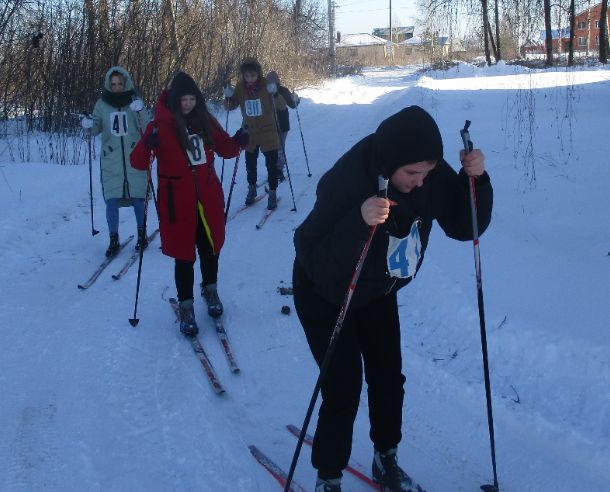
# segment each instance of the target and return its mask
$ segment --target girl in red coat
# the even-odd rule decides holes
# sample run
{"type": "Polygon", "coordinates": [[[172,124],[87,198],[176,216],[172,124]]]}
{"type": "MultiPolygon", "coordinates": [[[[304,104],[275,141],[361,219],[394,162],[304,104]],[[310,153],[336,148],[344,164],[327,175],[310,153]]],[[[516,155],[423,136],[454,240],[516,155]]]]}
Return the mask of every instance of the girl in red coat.
{"type": "Polygon", "coordinates": [[[149,124],[144,135],[131,154],[131,165],[138,169],[148,169],[152,151],[157,159],[158,191],[158,210],[163,254],[175,258],[175,280],[178,298],[180,302],[180,330],[186,335],[196,335],[198,331],[193,308],[193,297],[195,247],[199,254],[202,277],[201,294],[207,302],[209,315],[215,317],[222,315],[223,307],[217,291],[218,258],[225,239],[224,195],[214,168],[214,152],[224,158],[234,158],[248,143],[248,134],[240,129],[232,138],[225,132],[217,121],[208,111],[202,94],[195,82],[189,75],[179,72],[173,79],[170,90],[162,93],[156,105],[154,120],[149,124]]]}

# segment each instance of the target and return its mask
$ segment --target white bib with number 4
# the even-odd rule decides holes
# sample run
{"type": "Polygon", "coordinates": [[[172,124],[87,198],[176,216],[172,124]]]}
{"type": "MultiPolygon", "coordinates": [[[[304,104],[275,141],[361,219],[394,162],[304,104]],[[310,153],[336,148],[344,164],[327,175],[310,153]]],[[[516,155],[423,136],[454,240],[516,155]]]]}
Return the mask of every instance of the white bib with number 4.
{"type": "Polygon", "coordinates": [[[250,117],[257,117],[262,116],[262,105],[260,99],[256,99],[254,100],[246,100],[245,105],[246,115],[250,117]]]}
{"type": "Polygon", "coordinates": [[[193,147],[194,151],[187,150],[188,157],[192,165],[199,165],[207,163],[207,159],[204,147],[204,142],[200,135],[194,134],[188,136],[190,142],[193,147]]]}
{"type": "Polygon", "coordinates": [[[419,231],[420,220],[415,220],[412,225],[409,234],[404,238],[400,239],[393,236],[389,236],[388,252],[387,259],[388,271],[392,277],[403,278],[408,278],[413,276],[416,272],[421,255],[421,241],[419,231]]]}
{"type": "Polygon", "coordinates": [[[126,112],[118,111],[120,112],[110,112],[110,133],[115,136],[120,137],[128,135],[128,120],[126,112]]]}

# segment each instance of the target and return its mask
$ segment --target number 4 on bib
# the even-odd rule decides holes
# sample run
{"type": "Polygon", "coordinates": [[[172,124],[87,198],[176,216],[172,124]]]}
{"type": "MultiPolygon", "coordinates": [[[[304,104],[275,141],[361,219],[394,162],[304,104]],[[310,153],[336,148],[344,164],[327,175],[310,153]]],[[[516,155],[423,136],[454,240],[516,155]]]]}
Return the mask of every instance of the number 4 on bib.
{"type": "Polygon", "coordinates": [[[404,238],[400,239],[393,236],[389,237],[387,260],[388,270],[392,277],[403,278],[408,278],[413,276],[416,272],[421,254],[421,241],[419,233],[420,220],[415,220],[411,227],[410,233],[404,238]]]}

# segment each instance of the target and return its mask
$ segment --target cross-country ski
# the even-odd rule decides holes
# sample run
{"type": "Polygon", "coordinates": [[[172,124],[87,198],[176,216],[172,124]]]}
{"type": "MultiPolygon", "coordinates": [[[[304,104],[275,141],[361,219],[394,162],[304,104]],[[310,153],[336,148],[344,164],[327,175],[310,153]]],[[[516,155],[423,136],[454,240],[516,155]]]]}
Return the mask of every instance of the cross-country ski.
{"type": "MultiPolygon", "coordinates": [[[[125,263],[121,269],[115,274],[111,275],[114,280],[118,280],[124,276],[128,271],[133,264],[138,260],[139,256],[139,251],[135,251],[129,259],[125,263]]],[[[157,228],[154,232],[149,235],[147,240],[149,245],[154,239],[159,231],[157,228]]]]}
{"type": "Polygon", "coordinates": [[[78,284],[78,288],[82,290],[86,290],[98,279],[101,274],[110,264],[117,256],[120,252],[135,236],[131,235],[122,243],[120,245],[116,252],[111,256],[106,257],[100,265],[87,281],[81,284],[78,284]]]}

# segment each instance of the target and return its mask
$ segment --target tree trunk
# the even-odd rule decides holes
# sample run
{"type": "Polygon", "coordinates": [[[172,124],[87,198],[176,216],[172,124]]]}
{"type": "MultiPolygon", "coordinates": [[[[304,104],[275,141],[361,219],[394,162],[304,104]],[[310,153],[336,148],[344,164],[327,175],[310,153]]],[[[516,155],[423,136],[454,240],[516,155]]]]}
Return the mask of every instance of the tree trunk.
{"type": "Polygon", "coordinates": [[[180,52],[176,29],[176,21],[173,6],[171,0],[165,0],[163,16],[165,20],[167,29],[168,29],[170,38],[170,48],[174,62],[174,71],[180,70],[180,52]]]}
{"type": "Polygon", "coordinates": [[[544,15],[546,39],[545,38],[546,52],[546,59],[545,66],[548,67],[553,66],[553,53],[552,40],[551,17],[551,5],[550,0],[544,0],[544,15]]]}
{"type": "Polygon", "coordinates": [[[498,0],[495,0],[495,19],[496,41],[496,50],[495,48],[496,63],[502,59],[501,49],[500,32],[499,8],[499,4],[498,0]]]}
{"type": "Polygon", "coordinates": [[[602,63],[607,64],[608,58],[608,23],[607,18],[608,0],[602,0],[600,17],[599,24],[600,28],[599,35],[599,61],[602,63]]]}
{"type": "Polygon", "coordinates": [[[486,61],[489,67],[491,64],[491,56],[489,46],[489,38],[488,38],[490,31],[488,12],[488,7],[487,0],[481,0],[482,13],[483,19],[483,27],[484,45],[486,61]]]}
{"type": "Polygon", "coordinates": [[[574,31],[576,28],[576,21],[575,0],[570,0],[570,40],[568,46],[568,67],[574,66],[574,31]]]}

